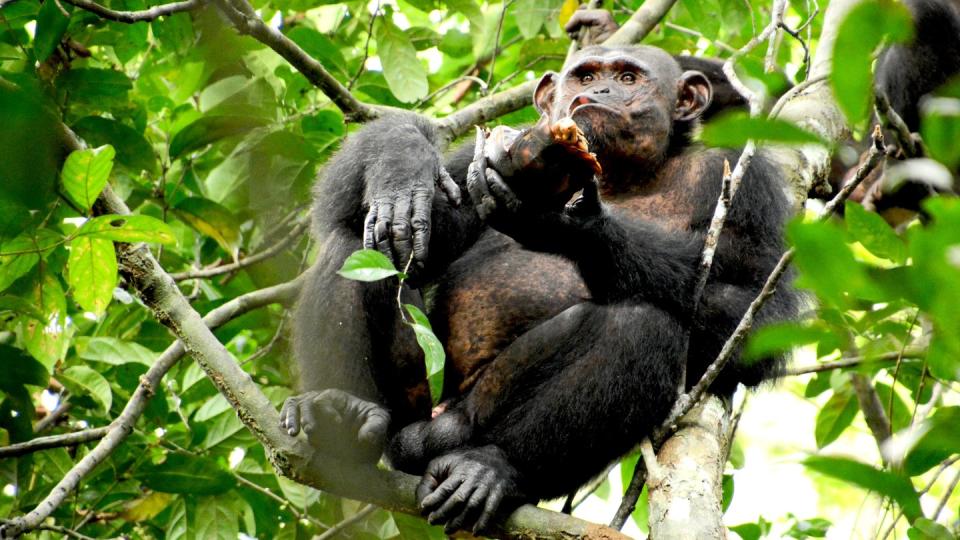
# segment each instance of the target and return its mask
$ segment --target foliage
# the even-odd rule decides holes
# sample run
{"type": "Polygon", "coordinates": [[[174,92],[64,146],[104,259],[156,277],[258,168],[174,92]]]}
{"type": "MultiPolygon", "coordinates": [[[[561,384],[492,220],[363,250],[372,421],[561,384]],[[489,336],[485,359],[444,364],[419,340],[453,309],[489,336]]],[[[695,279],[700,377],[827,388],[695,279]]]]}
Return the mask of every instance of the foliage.
{"type": "MultiPolygon", "coordinates": [[[[175,338],[125,289],[116,243],[146,243],[203,314],[246,292],[291,280],[304,269],[316,251],[307,239],[287,235],[303,219],[317,171],[355,126],[308,78],[258,40],[239,34],[212,1],[204,7],[131,24],[110,21],[66,1],[6,0],[0,6],[0,363],[0,446],[107,424],[118,417],[145,374],[175,338]],[[108,185],[135,213],[129,216],[101,215],[95,200],[108,185]],[[64,125],[86,143],[88,149],[66,152],[64,125]],[[279,244],[279,252],[254,264],[229,266],[279,244]],[[224,273],[192,280],[187,272],[226,266],[224,273]],[[53,425],[38,422],[58,407],[66,413],[53,425]]],[[[917,495],[940,461],[958,455],[956,389],[960,371],[960,203],[940,198],[928,202],[929,223],[890,228],[880,217],[850,203],[843,224],[797,221],[790,229],[801,284],[819,300],[814,320],[764,329],[747,348],[757,354],[808,345],[824,360],[863,358],[854,368],[816,374],[806,387],[806,398],[818,400],[816,445],[829,448],[861,417],[850,373],[871,379],[901,444],[891,445],[885,465],[817,455],[804,462],[812,469],[889,498],[910,521],[909,538],[947,537],[956,527],[918,509],[917,495]]],[[[275,474],[263,450],[195,362],[185,357],[170,372],[125,441],[46,522],[98,537],[128,535],[138,538],[303,538],[318,534],[360,511],[357,503],[296,484],[275,474]]],[[[257,0],[257,15],[298,46],[363,103],[407,108],[440,117],[562,64],[569,44],[561,29],[578,2],[567,0],[406,0],[389,2],[257,0]]],[[[644,41],[670,51],[724,58],[748,42],[770,17],[769,1],[683,0],[644,41]]],[[[844,23],[831,82],[852,124],[864,125],[869,112],[870,57],[883,39],[905,39],[902,8],[885,1],[869,1],[844,23]]],[[[290,394],[291,375],[284,310],[274,306],[237,317],[215,333],[277,406],[290,394]]],[[[93,446],[86,444],[0,459],[0,517],[15,517],[31,510],[93,446]]],[[[776,72],[764,71],[765,46],[738,60],[736,68],[750,88],[778,96],[807,72],[802,43],[785,35],[772,51],[776,72]]],[[[954,171],[959,160],[960,94],[949,88],[925,104],[922,131],[932,158],[954,171]]],[[[814,135],[778,121],[725,116],[703,130],[709,144],[736,146],[749,139],[784,143],[818,142],[814,135]]],[[[431,538],[443,535],[417,518],[377,510],[349,526],[354,538],[431,538]]],[[[745,539],[779,532],[792,537],[823,537],[831,522],[819,517],[775,516],[781,530],[760,516],[732,529],[745,539]]],[[[433,397],[442,385],[443,352],[423,312],[402,305],[426,357],[433,397]]],[[[352,279],[405,278],[376,252],[362,252],[344,262],[342,276],[352,279]]],[[[104,0],[103,5],[117,11],[140,11],[159,4],[156,0],[104,0]]],[[[812,3],[795,1],[786,20],[795,28],[812,15],[812,3]]],[[[823,19],[821,11],[800,33],[815,51],[823,19]]],[[[496,120],[514,126],[537,118],[530,106],[496,120]]],[[[642,3],[638,0],[609,3],[621,23],[642,3]]],[[[620,494],[606,481],[590,497],[617,503],[620,494]]],[[[638,458],[632,454],[617,467],[623,479],[630,478],[638,458]]],[[[646,529],[644,500],[632,518],[646,529]]],[[[725,502],[737,495],[730,475],[725,502]]]]}

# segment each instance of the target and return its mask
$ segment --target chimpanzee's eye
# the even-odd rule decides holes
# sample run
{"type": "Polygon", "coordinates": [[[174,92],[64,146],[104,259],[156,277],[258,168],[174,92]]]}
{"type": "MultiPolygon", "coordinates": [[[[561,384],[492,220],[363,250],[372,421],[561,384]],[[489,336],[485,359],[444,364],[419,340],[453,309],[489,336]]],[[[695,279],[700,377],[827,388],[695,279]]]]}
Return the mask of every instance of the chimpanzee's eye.
{"type": "Polygon", "coordinates": [[[580,81],[582,84],[586,84],[591,82],[595,79],[593,75],[588,73],[580,76],[580,81]]]}
{"type": "Polygon", "coordinates": [[[625,84],[634,84],[637,79],[636,73],[628,72],[621,75],[620,80],[625,84]]]}

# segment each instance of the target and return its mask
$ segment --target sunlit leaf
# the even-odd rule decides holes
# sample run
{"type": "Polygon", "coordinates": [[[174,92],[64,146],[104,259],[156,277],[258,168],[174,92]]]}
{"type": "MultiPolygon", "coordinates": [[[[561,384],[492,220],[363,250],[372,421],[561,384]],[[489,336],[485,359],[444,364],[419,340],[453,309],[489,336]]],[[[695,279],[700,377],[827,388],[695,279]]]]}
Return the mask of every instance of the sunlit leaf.
{"type": "Polygon", "coordinates": [[[930,154],[948,167],[955,170],[960,163],[960,147],[957,143],[960,138],[960,99],[943,97],[932,97],[922,101],[922,111],[921,134],[925,145],[930,154]]]}
{"type": "Polygon", "coordinates": [[[115,337],[99,336],[97,337],[78,337],[75,344],[79,356],[83,359],[113,365],[121,365],[129,363],[136,363],[151,367],[158,357],[158,354],[135,342],[122,340],[115,337]]]}
{"type": "Polygon", "coordinates": [[[43,2],[37,18],[36,33],[34,40],[34,53],[38,62],[45,62],[59,44],[66,30],[70,20],[68,16],[73,10],[73,6],[69,3],[57,2],[43,2]]]}
{"type": "Polygon", "coordinates": [[[112,298],[113,291],[117,284],[118,268],[113,241],[89,237],[76,237],[70,243],[70,254],[68,262],[68,280],[74,300],[83,308],[99,316],[105,311],[112,298]]]}
{"type": "Polygon", "coordinates": [[[428,91],[427,72],[416,56],[416,50],[407,36],[388,19],[382,17],[377,20],[375,31],[377,46],[377,51],[383,67],[383,74],[393,94],[402,102],[409,103],[425,97],[428,91]]]}
{"type": "Polygon", "coordinates": [[[109,384],[105,378],[97,371],[87,366],[73,366],[63,371],[61,377],[69,387],[81,395],[85,394],[90,396],[103,408],[103,412],[109,413],[112,402],[113,395],[109,384]]]}
{"type": "Polygon", "coordinates": [[[210,116],[200,118],[176,133],[170,143],[169,154],[171,159],[176,159],[189,152],[195,151],[224,138],[245,133],[252,129],[265,125],[268,121],[266,119],[254,116],[210,116]]]}
{"type": "Polygon", "coordinates": [[[403,304],[412,319],[411,326],[415,332],[417,341],[424,353],[428,379],[434,404],[439,402],[442,393],[443,385],[445,354],[443,346],[434,333],[427,317],[418,307],[411,304],[403,304]]]}
{"type": "Polygon", "coordinates": [[[240,243],[240,228],[235,217],[227,209],[211,200],[198,197],[192,197],[183,200],[175,206],[174,211],[180,218],[200,233],[211,237],[226,251],[235,258],[238,254],[240,243]]]}
{"type": "Polygon", "coordinates": [[[65,191],[72,201],[85,210],[89,210],[106,185],[112,169],[115,152],[112,146],[107,145],[92,149],[78,150],[71,153],[64,164],[61,174],[61,179],[65,191]]]}
{"type": "Polygon", "coordinates": [[[169,244],[176,243],[176,238],[170,226],[155,218],[144,215],[129,215],[125,216],[113,215],[103,215],[86,221],[75,235],[128,243],[143,242],[169,244]]]}
{"type": "Polygon", "coordinates": [[[837,439],[847,427],[851,424],[859,410],[858,403],[855,395],[851,390],[842,392],[835,392],[824,406],[818,411],[815,426],[815,439],[818,448],[822,448],[837,439]]]}
{"type": "Polygon", "coordinates": [[[960,453],[960,432],[957,428],[960,423],[960,407],[945,407],[936,411],[931,418],[924,422],[920,428],[921,434],[907,454],[904,463],[904,469],[907,474],[914,476],[924,473],[949,456],[960,453]]]}
{"type": "Polygon", "coordinates": [[[881,216],[873,212],[869,212],[856,202],[846,201],[844,216],[848,232],[853,240],[859,241],[862,245],[876,255],[901,264],[906,259],[906,247],[903,242],[881,216]]]}
{"type": "Polygon", "coordinates": [[[700,136],[701,140],[707,145],[734,148],[742,147],[750,139],[761,141],[789,144],[797,144],[824,143],[818,136],[784,120],[753,117],[741,112],[735,112],[720,115],[706,124],[700,136]]]}
{"type": "Polygon", "coordinates": [[[387,257],[378,251],[364,248],[349,255],[338,272],[340,276],[353,280],[370,282],[401,274],[387,257]]]}
{"type": "Polygon", "coordinates": [[[908,519],[912,522],[923,515],[919,501],[919,497],[909,480],[894,473],[878,469],[866,464],[847,458],[819,456],[811,456],[804,461],[805,466],[820,473],[843,481],[890,498],[895,501],[908,519]]]}

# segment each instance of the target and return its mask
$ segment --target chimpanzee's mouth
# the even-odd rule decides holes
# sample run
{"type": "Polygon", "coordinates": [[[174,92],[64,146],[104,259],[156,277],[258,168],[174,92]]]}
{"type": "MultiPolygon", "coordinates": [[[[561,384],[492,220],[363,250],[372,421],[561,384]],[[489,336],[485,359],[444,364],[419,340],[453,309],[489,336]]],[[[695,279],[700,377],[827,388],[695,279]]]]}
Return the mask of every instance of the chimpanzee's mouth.
{"type": "Polygon", "coordinates": [[[593,109],[594,110],[601,110],[607,114],[620,115],[621,113],[608,105],[599,102],[587,95],[581,95],[574,98],[568,109],[568,113],[571,117],[578,111],[593,109]]]}

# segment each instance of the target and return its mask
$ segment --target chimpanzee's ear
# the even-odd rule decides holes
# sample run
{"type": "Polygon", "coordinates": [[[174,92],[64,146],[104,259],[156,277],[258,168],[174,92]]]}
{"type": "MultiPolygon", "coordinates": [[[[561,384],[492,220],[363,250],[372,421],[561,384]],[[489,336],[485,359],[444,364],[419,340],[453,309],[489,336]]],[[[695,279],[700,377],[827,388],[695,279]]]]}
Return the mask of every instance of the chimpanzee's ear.
{"type": "Polygon", "coordinates": [[[538,84],[533,96],[534,104],[538,111],[543,115],[549,116],[552,108],[558,76],[555,72],[549,71],[543,75],[538,84]]]}
{"type": "Polygon", "coordinates": [[[681,121],[690,121],[700,116],[712,102],[712,87],[705,75],[698,71],[685,71],[678,80],[678,93],[677,102],[674,113],[674,119],[681,121]]]}

